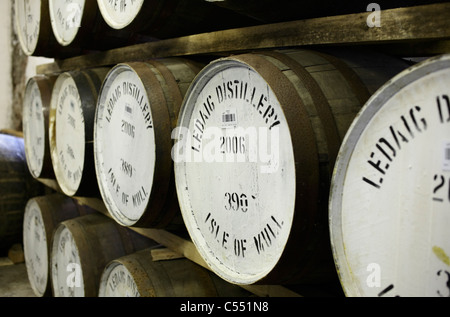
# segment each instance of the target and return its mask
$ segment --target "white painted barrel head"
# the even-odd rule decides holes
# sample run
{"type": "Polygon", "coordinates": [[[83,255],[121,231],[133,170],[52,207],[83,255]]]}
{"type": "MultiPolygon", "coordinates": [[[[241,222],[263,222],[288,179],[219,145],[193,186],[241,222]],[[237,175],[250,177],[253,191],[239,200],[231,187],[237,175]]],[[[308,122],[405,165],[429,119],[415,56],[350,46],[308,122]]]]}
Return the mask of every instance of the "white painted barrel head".
{"type": "Polygon", "coordinates": [[[94,129],[94,151],[96,172],[101,194],[107,208],[112,217],[119,223],[125,226],[130,226],[136,223],[146,211],[148,205],[153,183],[156,156],[155,151],[155,137],[149,100],[146,88],[138,75],[131,66],[121,64],[113,68],[106,78],[100,91],[96,113],[94,129]]]}
{"type": "Polygon", "coordinates": [[[85,124],[80,93],[74,79],[70,73],[64,73],[59,76],[55,83],[52,95],[49,125],[49,132],[50,146],[52,161],[56,178],[63,192],[69,196],[73,196],[77,191],[80,185],[83,172],[85,155],[85,124]]]}
{"type": "Polygon", "coordinates": [[[41,92],[37,82],[34,78],[30,78],[27,83],[25,93],[23,107],[23,126],[25,149],[28,167],[31,174],[34,178],[40,177],[43,169],[47,134],[46,133],[46,126],[44,114],[44,107],[41,92]]]}
{"type": "Polygon", "coordinates": [[[289,236],[294,214],[296,196],[295,163],[290,132],[282,107],[273,90],[257,71],[241,61],[231,59],[215,61],[201,71],[187,93],[180,113],[178,130],[173,134],[175,141],[173,152],[175,164],[176,187],[184,222],[199,252],[213,271],[227,281],[237,284],[252,284],[264,278],[274,268],[281,256],[289,236]]]}
{"type": "Polygon", "coordinates": [[[15,6],[15,20],[19,41],[21,45],[22,49],[26,55],[33,55],[36,49],[38,42],[40,32],[41,14],[41,5],[42,5],[40,0],[31,1],[19,0],[15,0],[14,4],[15,6]]]}
{"type": "Polygon", "coordinates": [[[47,235],[43,217],[39,205],[36,200],[30,199],[25,207],[23,230],[23,242],[25,262],[29,281],[32,289],[36,296],[42,297],[46,292],[50,277],[49,274],[49,261],[48,248],[51,241],[47,241],[47,235]]]}
{"type": "Polygon", "coordinates": [[[347,296],[449,296],[450,256],[450,142],[450,55],[430,59],[401,72],[375,93],[366,104],[351,126],[342,145],[333,176],[329,208],[329,222],[333,254],[343,288],[347,296]]]}
{"type": "Polygon", "coordinates": [[[141,10],[144,0],[125,0],[119,1],[101,0],[97,0],[98,5],[103,18],[108,25],[114,29],[122,29],[132,23],[141,10]]]}
{"type": "MultiPolygon", "coordinates": [[[[135,280],[133,276],[137,274],[137,272],[131,273],[125,264],[123,264],[119,261],[113,261],[106,266],[101,278],[99,292],[99,297],[141,297],[135,280]]],[[[147,278],[144,276],[141,278],[147,278]]]]}
{"type": "Polygon", "coordinates": [[[69,46],[75,39],[81,26],[81,22],[84,10],[85,0],[68,0],[70,1],[49,0],[49,11],[52,29],[56,39],[61,46],[69,46]]]}
{"type": "Polygon", "coordinates": [[[83,274],[81,261],[79,253],[79,249],[72,233],[69,228],[62,223],[57,228],[54,234],[53,238],[51,256],[51,273],[53,293],[54,297],[85,297],[85,292],[83,274]]]}

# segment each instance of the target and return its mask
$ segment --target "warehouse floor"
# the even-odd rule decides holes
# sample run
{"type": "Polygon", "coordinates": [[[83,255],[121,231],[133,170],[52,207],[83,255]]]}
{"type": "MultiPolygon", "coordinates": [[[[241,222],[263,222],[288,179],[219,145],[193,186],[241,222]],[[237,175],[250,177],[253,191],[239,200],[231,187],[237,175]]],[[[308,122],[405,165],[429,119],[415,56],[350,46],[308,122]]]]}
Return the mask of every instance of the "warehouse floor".
{"type": "Polygon", "coordinates": [[[5,257],[6,258],[0,258],[0,297],[36,297],[29,283],[25,264],[24,262],[16,264],[12,263],[9,258],[5,257]]]}

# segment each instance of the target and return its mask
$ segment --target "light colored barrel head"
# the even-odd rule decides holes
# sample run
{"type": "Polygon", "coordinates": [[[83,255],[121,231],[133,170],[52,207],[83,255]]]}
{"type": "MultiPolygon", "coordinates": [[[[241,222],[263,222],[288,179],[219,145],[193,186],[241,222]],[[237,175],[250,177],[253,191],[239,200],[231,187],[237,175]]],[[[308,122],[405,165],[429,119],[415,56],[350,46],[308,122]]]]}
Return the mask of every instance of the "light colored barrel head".
{"type": "Polygon", "coordinates": [[[39,87],[35,80],[32,77],[27,83],[24,100],[23,109],[23,125],[25,148],[25,152],[29,169],[32,176],[36,178],[40,176],[43,168],[45,151],[46,128],[43,107],[43,101],[39,87]]]}
{"type": "Polygon", "coordinates": [[[373,95],[352,124],[343,143],[334,171],[329,209],[329,222],[334,256],[343,289],[348,296],[448,296],[450,291],[448,284],[450,273],[450,237],[448,229],[450,225],[450,108],[449,94],[450,74],[450,56],[444,56],[426,61],[412,67],[396,76],[373,95]]]}
{"type": "Polygon", "coordinates": [[[109,212],[116,221],[125,226],[130,226],[136,223],[146,211],[152,189],[156,157],[155,150],[155,137],[149,100],[147,95],[147,91],[137,73],[130,67],[126,65],[118,65],[107,76],[100,92],[96,114],[94,133],[94,147],[96,172],[101,194],[109,212]]]}
{"type": "Polygon", "coordinates": [[[71,231],[65,225],[59,225],[55,232],[53,240],[51,259],[51,273],[53,293],[55,297],[84,297],[84,282],[81,261],[78,248],[71,231]]]}
{"type": "Polygon", "coordinates": [[[52,29],[56,39],[61,46],[68,46],[73,42],[77,35],[79,30],[83,14],[85,4],[85,0],[73,0],[67,1],[49,0],[49,10],[52,29]]]}
{"type": "Polygon", "coordinates": [[[41,0],[31,1],[19,0],[15,0],[14,4],[15,6],[15,20],[19,41],[21,45],[22,49],[26,55],[33,55],[36,49],[38,42],[40,30],[41,16],[41,0]]]}
{"type": "Polygon", "coordinates": [[[50,277],[49,274],[49,264],[48,247],[47,234],[39,204],[35,200],[30,199],[25,208],[24,218],[23,243],[25,260],[27,272],[31,287],[36,295],[40,297],[45,294],[50,277]]]}
{"type": "Polygon", "coordinates": [[[71,196],[76,193],[80,185],[84,166],[85,150],[85,127],[82,104],[80,95],[77,85],[72,77],[68,72],[60,75],[55,83],[52,96],[49,127],[49,133],[52,162],[57,180],[61,188],[66,195],[71,196]]]}
{"type": "Polygon", "coordinates": [[[128,270],[127,266],[124,265],[118,261],[113,261],[107,265],[102,275],[99,291],[99,297],[141,297],[137,286],[132,273],[128,270]]]}
{"type": "Polygon", "coordinates": [[[141,10],[144,0],[127,0],[119,1],[97,0],[100,11],[106,23],[111,27],[115,29],[122,29],[132,23],[141,10]]]}
{"type": "Polygon", "coordinates": [[[294,157],[289,129],[281,106],[274,91],[254,69],[239,61],[227,60],[210,64],[197,77],[187,94],[180,115],[178,131],[173,135],[175,140],[174,152],[176,184],[182,214],[187,228],[201,255],[216,274],[228,281],[239,284],[251,284],[263,278],[274,268],[281,256],[289,235],[294,213],[296,185],[294,157]]]}

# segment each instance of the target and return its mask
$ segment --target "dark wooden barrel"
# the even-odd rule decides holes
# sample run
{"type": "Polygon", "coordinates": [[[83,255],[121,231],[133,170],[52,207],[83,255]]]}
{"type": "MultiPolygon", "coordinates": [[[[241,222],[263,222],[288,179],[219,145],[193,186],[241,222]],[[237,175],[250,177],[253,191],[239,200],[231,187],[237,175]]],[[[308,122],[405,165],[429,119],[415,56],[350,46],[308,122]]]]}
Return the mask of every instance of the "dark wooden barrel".
{"type": "Polygon", "coordinates": [[[172,142],[171,134],[176,125],[179,110],[185,93],[201,66],[188,60],[173,58],[120,64],[113,68],[104,81],[99,98],[95,122],[94,149],[96,173],[102,197],[110,214],[116,221],[125,226],[131,226],[161,228],[183,225],[179,210],[174,183],[173,164],[171,156],[172,142]]]}
{"type": "Polygon", "coordinates": [[[229,283],[221,279],[211,272],[187,259],[179,259],[155,261],[152,256],[151,249],[146,249],[115,260],[109,263],[106,267],[102,275],[99,293],[99,297],[248,297],[249,293],[238,286],[229,283]]]}
{"type": "Polygon", "coordinates": [[[101,14],[96,1],[73,0],[69,1],[65,1],[49,0],[49,13],[53,33],[60,46],[69,48],[73,54],[79,55],[96,51],[102,51],[119,47],[135,44],[133,37],[129,34],[115,30],[106,24],[101,14]]]}
{"type": "Polygon", "coordinates": [[[37,297],[51,296],[50,267],[51,241],[56,227],[63,221],[95,212],[90,208],[79,204],[74,200],[61,194],[56,193],[32,198],[26,204],[23,225],[23,242],[24,254],[28,278],[32,289],[37,297]]]}
{"type": "Polygon", "coordinates": [[[49,120],[50,104],[53,86],[57,76],[50,76],[40,75],[32,77],[28,80],[26,85],[22,116],[25,151],[28,167],[31,174],[34,178],[53,178],[55,177],[51,160],[49,141],[49,120]]]}
{"type": "Polygon", "coordinates": [[[43,193],[45,188],[36,182],[29,172],[26,161],[24,142],[23,138],[18,137],[5,134],[0,134],[0,252],[3,253],[14,244],[22,242],[22,230],[25,207],[29,198],[43,193]]]}
{"type": "Polygon", "coordinates": [[[417,297],[449,297],[450,235],[448,229],[450,221],[450,55],[444,55],[432,58],[411,67],[394,77],[372,96],[350,127],[344,140],[334,169],[329,206],[329,224],[333,253],[343,290],[347,296],[356,297],[398,296],[417,297]]]}
{"type": "Polygon", "coordinates": [[[98,4],[103,17],[108,25],[115,29],[136,35],[136,39],[148,37],[150,39],[163,39],[189,35],[220,30],[255,25],[256,21],[253,19],[224,8],[219,7],[202,0],[170,0],[124,1],[120,3],[103,0],[97,0],[98,4]]]}
{"type": "Polygon", "coordinates": [[[95,22],[98,12],[95,1],[74,0],[70,1],[61,1],[49,0],[49,13],[52,30],[56,39],[61,46],[70,46],[79,48],[80,53],[82,52],[86,34],[94,31],[95,22]]]}
{"type": "Polygon", "coordinates": [[[49,7],[49,0],[37,0],[33,1],[21,0],[16,0],[14,3],[14,19],[19,41],[23,51],[26,55],[33,56],[41,56],[53,58],[62,58],[72,56],[79,53],[77,50],[74,51],[69,48],[59,45],[53,33],[50,20],[49,7]]]}
{"type": "Polygon", "coordinates": [[[57,228],[53,237],[51,257],[51,273],[53,293],[55,297],[97,297],[99,290],[101,275],[106,265],[113,260],[156,245],[155,242],[136,233],[130,229],[121,226],[108,217],[99,213],[95,213],[62,222],[57,228]]]}
{"type": "Polygon", "coordinates": [[[52,162],[57,181],[63,192],[69,196],[79,195],[88,196],[98,196],[99,192],[95,174],[93,147],[94,120],[99,90],[108,70],[106,67],[86,70],[66,72],[57,77],[52,94],[49,128],[50,147],[52,162]]]}
{"type": "Polygon", "coordinates": [[[332,170],[343,138],[358,112],[373,92],[407,66],[403,61],[385,56],[381,59],[366,52],[347,51],[346,61],[329,54],[305,50],[284,50],[259,52],[234,56],[213,61],[201,71],[186,94],[179,117],[179,128],[175,136],[175,179],[182,215],[190,235],[204,259],[218,275],[231,282],[241,284],[264,283],[318,283],[337,279],[330,247],[327,217],[328,194],[332,170]],[[366,58],[374,62],[362,64],[366,58]]]}

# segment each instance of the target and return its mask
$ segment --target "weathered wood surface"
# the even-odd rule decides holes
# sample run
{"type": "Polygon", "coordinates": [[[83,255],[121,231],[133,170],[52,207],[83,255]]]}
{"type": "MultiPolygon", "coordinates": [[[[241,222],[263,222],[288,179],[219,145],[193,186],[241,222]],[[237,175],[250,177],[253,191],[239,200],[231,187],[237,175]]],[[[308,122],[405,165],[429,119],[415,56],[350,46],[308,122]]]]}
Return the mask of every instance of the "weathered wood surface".
{"type": "MultiPolygon", "coordinates": [[[[367,21],[371,12],[367,12],[271,24],[206,33],[145,43],[56,61],[52,63],[42,65],[37,68],[37,73],[52,73],[97,66],[113,65],[124,61],[145,60],[159,57],[230,53],[261,49],[280,47],[326,45],[369,45],[403,44],[395,47],[397,54],[408,55],[430,52],[429,47],[431,42],[435,53],[441,53],[449,51],[448,41],[450,37],[450,3],[444,3],[413,7],[392,9],[380,12],[381,27],[369,27],[367,21]]],[[[387,51],[390,46],[383,46],[387,51]]]]}

